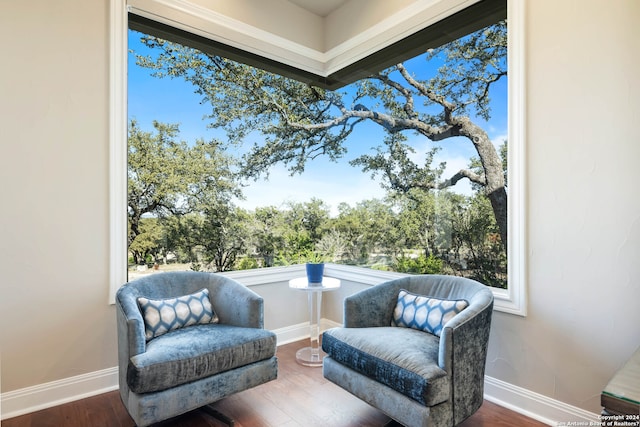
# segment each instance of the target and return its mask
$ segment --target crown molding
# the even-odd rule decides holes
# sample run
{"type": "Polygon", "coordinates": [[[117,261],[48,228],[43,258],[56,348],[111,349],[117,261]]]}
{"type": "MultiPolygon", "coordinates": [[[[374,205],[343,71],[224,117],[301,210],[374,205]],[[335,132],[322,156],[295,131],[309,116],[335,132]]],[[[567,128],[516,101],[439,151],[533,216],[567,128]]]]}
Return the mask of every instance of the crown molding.
{"type": "MultiPolygon", "coordinates": [[[[219,11],[203,7],[190,0],[127,0],[127,7],[129,12],[197,35],[263,57],[321,76],[326,77],[350,65],[367,56],[441,20],[479,1],[480,0],[418,0],[394,13],[340,44],[325,51],[315,49],[228,16],[219,11]]],[[[273,2],[259,2],[266,8],[273,7],[273,2]]],[[[333,31],[329,26],[323,25],[324,32],[333,31]]],[[[325,39],[322,33],[319,38],[325,39]]]]}
{"type": "Polygon", "coordinates": [[[127,0],[129,12],[229,46],[261,56],[316,74],[324,68],[324,58],[323,53],[295,42],[235,19],[213,10],[195,4],[188,0],[127,0]]]}
{"type": "Polygon", "coordinates": [[[393,14],[362,32],[340,44],[328,50],[324,56],[326,77],[370,55],[403,39],[476,3],[481,0],[419,0],[393,14]]]}

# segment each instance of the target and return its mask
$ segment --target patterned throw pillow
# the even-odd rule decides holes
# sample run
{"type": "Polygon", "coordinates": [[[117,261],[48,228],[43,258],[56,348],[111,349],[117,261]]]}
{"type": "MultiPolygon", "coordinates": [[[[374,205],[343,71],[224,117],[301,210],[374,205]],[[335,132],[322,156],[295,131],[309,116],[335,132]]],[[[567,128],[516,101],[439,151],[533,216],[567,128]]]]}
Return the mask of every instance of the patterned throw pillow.
{"type": "Polygon", "coordinates": [[[447,300],[423,296],[410,293],[402,288],[399,293],[397,303],[393,313],[393,318],[391,322],[391,326],[396,326],[412,328],[431,333],[439,337],[443,327],[449,320],[468,306],[468,302],[464,300],[447,300]]]}
{"type": "Polygon", "coordinates": [[[143,297],[137,299],[139,305],[145,322],[145,335],[147,341],[176,329],[197,324],[218,323],[219,319],[213,310],[209,297],[209,292],[206,288],[195,293],[175,298],[153,300],[143,297]]]}

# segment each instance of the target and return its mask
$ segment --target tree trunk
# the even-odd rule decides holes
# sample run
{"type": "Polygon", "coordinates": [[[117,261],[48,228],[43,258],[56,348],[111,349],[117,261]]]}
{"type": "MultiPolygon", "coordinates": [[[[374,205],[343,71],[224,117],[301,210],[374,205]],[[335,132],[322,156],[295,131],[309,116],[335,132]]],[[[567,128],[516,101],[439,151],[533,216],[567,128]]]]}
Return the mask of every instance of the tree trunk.
{"type": "Polygon", "coordinates": [[[506,189],[503,187],[498,189],[487,195],[491,203],[496,221],[499,228],[500,235],[503,246],[506,253],[508,245],[507,238],[508,237],[507,230],[507,196],[506,189]]]}
{"type": "Polygon", "coordinates": [[[484,170],[485,178],[485,185],[484,190],[491,203],[503,246],[506,252],[508,247],[507,236],[507,195],[505,184],[502,162],[493,144],[484,130],[472,122],[468,118],[464,117],[456,120],[460,127],[460,134],[471,140],[478,154],[484,170]]]}

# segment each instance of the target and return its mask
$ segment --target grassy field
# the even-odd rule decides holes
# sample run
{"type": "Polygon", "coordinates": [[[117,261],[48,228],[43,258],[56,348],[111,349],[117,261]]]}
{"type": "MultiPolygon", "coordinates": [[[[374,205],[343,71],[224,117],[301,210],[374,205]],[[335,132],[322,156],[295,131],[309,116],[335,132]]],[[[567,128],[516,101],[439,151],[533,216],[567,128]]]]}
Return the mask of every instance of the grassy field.
{"type": "Polygon", "coordinates": [[[191,263],[171,263],[167,264],[159,264],[157,269],[152,267],[153,268],[140,269],[139,266],[129,266],[128,271],[128,279],[129,281],[152,274],[163,272],[172,271],[191,271],[191,263]]]}

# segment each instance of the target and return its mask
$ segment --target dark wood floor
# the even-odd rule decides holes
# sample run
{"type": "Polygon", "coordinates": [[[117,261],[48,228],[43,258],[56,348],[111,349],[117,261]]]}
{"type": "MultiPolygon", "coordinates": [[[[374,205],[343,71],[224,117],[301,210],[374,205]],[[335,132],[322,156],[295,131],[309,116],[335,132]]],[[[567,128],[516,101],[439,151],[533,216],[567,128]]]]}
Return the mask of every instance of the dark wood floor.
{"type": "MultiPolygon", "coordinates": [[[[320,368],[310,368],[301,366],[295,362],[295,351],[305,344],[300,342],[278,347],[279,373],[277,380],[237,394],[211,405],[217,410],[234,419],[236,427],[306,427],[317,426],[328,427],[383,426],[391,420],[384,414],[324,379],[320,368]]],[[[115,391],[2,421],[2,427],[131,427],[135,425],[120,400],[119,393],[115,391]]],[[[543,424],[486,401],[479,411],[463,423],[461,427],[539,427],[543,424]]],[[[160,423],[155,427],[216,427],[225,425],[201,410],[197,410],[182,416],[160,423]]]]}

